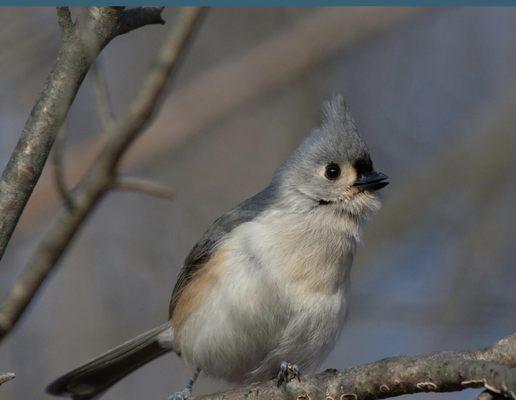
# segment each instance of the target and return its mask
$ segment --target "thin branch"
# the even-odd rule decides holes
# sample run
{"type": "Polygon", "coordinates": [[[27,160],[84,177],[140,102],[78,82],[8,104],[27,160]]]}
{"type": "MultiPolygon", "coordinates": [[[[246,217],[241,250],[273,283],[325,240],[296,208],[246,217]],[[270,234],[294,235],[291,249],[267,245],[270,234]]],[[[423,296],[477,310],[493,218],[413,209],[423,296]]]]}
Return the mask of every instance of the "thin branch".
{"type": "Polygon", "coordinates": [[[113,131],[108,134],[108,139],[97,160],[97,165],[100,169],[104,168],[108,171],[113,172],[127,148],[136,138],[142,130],[149,123],[151,115],[160,98],[155,95],[162,92],[170,74],[177,68],[197,24],[201,20],[202,8],[185,8],[177,20],[158,56],[154,66],[143,83],[139,95],[130,106],[127,115],[123,118],[113,127],[113,131]]]}
{"type": "Polygon", "coordinates": [[[64,158],[63,156],[64,144],[67,132],[66,122],[57,134],[53,150],[52,159],[51,157],[54,176],[54,180],[56,188],[64,204],[68,211],[73,210],[73,202],[66,183],[65,174],[64,158]]]}
{"type": "Polygon", "coordinates": [[[300,382],[292,381],[284,388],[277,388],[275,382],[270,381],[197,398],[192,400],[238,400],[242,399],[253,400],[285,400],[289,399],[306,400],[324,399],[329,400],[373,400],[424,392],[445,392],[460,391],[467,388],[479,388],[483,387],[508,399],[516,399],[516,333],[490,347],[475,351],[453,352],[442,352],[416,357],[398,357],[388,358],[360,366],[339,371],[331,369],[319,374],[305,376],[300,382]]]}
{"type": "Polygon", "coordinates": [[[103,48],[115,37],[156,20],[156,10],[151,8],[147,17],[144,7],[139,15],[127,15],[125,10],[103,7],[93,7],[86,13],[81,13],[78,17],[76,23],[71,26],[69,12],[66,8],[58,8],[59,23],[65,31],[71,29],[69,35],[64,35],[54,67],[46,81],[45,85],[29,116],[20,137],[0,180],[0,258],[2,257],[22,212],[38,181],[54,141],[82,82],[91,64],[103,48]]]}
{"type": "Polygon", "coordinates": [[[64,213],[59,216],[33,253],[24,271],[16,281],[7,297],[0,308],[0,340],[4,338],[13,328],[49,274],[54,268],[75,236],[81,225],[101,199],[111,188],[117,174],[116,169],[121,158],[135,139],[141,134],[153,115],[167,83],[174,74],[186,50],[194,31],[201,19],[202,10],[198,8],[183,9],[165,41],[151,70],[144,80],[138,94],[125,115],[117,121],[107,135],[107,142],[98,155],[95,162],[84,178],[71,195],[74,206],[72,212],[64,213]]]}
{"type": "Polygon", "coordinates": [[[8,373],[0,373],[0,385],[1,385],[15,378],[15,374],[10,372],[8,373]]]}
{"type": "Polygon", "coordinates": [[[128,177],[118,177],[114,183],[111,189],[122,191],[140,192],[148,195],[168,200],[174,199],[175,192],[169,187],[160,183],[155,182],[140,178],[128,177]]]}
{"type": "Polygon", "coordinates": [[[100,64],[100,60],[98,59],[91,65],[90,75],[94,93],[97,111],[104,131],[109,131],[109,130],[114,122],[115,118],[109,95],[107,84],[100,64]]]}
{"type": "Polygon", "coordinates": [[[69,7],[57,7],[56,10],[58,18],[58,23],[61,29],[62,33],[64,37],[68,37],[73,33],[74,25],[69,7]]]}

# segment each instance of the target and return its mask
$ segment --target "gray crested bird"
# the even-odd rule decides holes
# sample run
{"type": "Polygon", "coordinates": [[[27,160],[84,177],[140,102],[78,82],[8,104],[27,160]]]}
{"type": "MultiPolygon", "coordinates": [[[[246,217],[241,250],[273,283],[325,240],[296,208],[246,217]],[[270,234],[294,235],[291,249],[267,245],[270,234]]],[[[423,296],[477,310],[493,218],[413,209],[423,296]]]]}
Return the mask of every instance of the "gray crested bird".
{"type": "Polygon", "coordinates": [[[210,376],[237,383],[247,383],[276,377],[279,384],[286,382],[308,368],[317,366],[332,349],[345,320],[349,287],[350,270],[364,220],[381,207],[376,191],[388,184],[386,175],[374,170],[368,149],[359,135],[354,121],[341,96],[337,96],[325,104],[323,121],[276,171],[268,187],[215,220],[187,257],[172,294],[167,322],[107,352],[55,380],[46,390],[51,394],[85,400],[98,396],[131,372],[165,353],[174,351],[196,370],[186,389],[169,397],[174,400],[187,399],[200,370],[210,376]]]}

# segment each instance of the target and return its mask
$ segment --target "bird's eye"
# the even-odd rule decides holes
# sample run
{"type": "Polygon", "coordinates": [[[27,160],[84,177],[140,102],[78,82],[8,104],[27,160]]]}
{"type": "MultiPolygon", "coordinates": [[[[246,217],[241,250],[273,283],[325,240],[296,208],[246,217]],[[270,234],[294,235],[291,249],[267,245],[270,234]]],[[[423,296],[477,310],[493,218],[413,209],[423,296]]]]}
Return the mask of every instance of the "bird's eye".
{"type": "Polygon", "coordinates": [[[339,165],[335,163],[331,163],[326,166],[325,171],[325,177],[330,180],[334,180],[338,178],[341,174],[341,170],[339,165]]]}

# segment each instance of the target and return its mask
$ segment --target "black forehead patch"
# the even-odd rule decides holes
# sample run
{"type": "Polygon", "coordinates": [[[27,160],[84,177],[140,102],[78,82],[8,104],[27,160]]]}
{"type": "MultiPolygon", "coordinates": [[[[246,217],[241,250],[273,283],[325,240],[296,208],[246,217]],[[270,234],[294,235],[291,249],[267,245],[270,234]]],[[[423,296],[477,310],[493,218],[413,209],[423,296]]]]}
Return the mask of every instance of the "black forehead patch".
{"type": "Polygon", "coordinates": [[[353,161],[352,165],[356,172],[358,176],[367,174],[368,173],[373,171],[373,164],[371,159],[369,155],[365,154],[353,161]]]}

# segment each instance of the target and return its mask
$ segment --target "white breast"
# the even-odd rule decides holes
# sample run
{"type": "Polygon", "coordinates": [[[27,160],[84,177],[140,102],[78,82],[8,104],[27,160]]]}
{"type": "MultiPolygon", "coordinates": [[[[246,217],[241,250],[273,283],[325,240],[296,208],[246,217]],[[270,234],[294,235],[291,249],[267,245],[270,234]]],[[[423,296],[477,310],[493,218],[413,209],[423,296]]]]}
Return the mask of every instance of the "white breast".
{"type": "Polygon", "coordinates": [[[187,360],[210,375],[232,381],[252,381],[272,377],[277,371],[282,360],[298,364],[302,369],[318,363],[331,350],[344,321],[350,269],[359,228],[351,221],[342,219],[337,222],[334,215],[317,214],[309,215],[286,214],[279,211],[271,211],[254,221],[243,224],[236,228],[222,244],[229,255],[224,262],[223,275],[207,300],[185,324],[181,342],[180,351],[187,360]]]}

